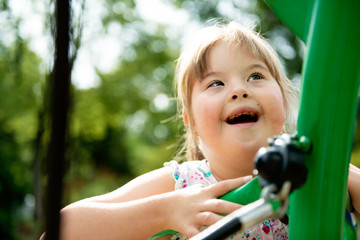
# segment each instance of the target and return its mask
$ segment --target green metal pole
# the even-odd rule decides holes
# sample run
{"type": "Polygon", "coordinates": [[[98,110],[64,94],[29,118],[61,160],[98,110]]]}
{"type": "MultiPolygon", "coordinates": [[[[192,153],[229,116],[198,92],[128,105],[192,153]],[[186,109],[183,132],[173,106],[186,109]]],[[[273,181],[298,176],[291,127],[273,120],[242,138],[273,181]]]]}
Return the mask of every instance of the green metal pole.
{"type": "MultiPolygon", "coordinates": [[[[302,7],[298,10],[302,11],[292,18],[291,13],[294,9],[287,9],[278,3],[284,0],[274,1],[268,0],[269,6],[276,9],[285,24],[291,23],[293,18],[303,17],[303,23],[289,24],[295,31],[303,34],[301,38],[306,42],[307,50],[303,70],[303,76],[301,102],[298,123],[298,134],[308,136],[312,142],[312,152],[306,158],[306,163],[309,169],[308,180],[304,187],[294,192],[290,199],[290,239],[343,239],[343,230],[345,202],[345,194],[347,190],[347,176],[354,130],[357,99],[360,81],[360,34],[359,30],[360,16],[360,1],[356,0],[341,1],[337,0],[315,0],[311,5],[309,1],[297,1],[302,7]]],[[[286,3],[288,7],[292,8],[295,4],[286,3]]]]}
{"type": "Polygon", "coordinates": [[[360,1],[320,0],[315,1],[307,43],[307,51],[303,71],[303,80],[301,102],[298,123],[298,134],[307,136],[312,140],[313,150],[307,159],[309,170],[308,183],[291,197],[290,219],[290,239],[318,238],[325,239],[342,239],[344,226],[345,194],[347,190],[347,176],[355,123],[358,90],[360,79],[360,63],[358,54],[360,53],[360,33],[358,32],[360,1]]]}
{"type": "Polygon", "coordinates": [[[293,33],[306,43],[306,40],[308,35],[312,13],[314,2],[314,0],[265,0],[265,1],[276,15],[293,31],[293,33]]]}

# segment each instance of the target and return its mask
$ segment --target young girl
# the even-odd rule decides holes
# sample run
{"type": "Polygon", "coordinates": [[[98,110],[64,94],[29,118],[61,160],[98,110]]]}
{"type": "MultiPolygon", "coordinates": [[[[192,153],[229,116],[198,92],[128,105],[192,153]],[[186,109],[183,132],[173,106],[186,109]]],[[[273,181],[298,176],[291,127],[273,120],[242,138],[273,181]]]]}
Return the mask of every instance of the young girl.
{"type": "MultiPolygon", "coordinates": [[[[143,175],[111,193],[87,199],[72,204],[61,210],[62,224],[61,239],[146,239],[163,230],[172,229],[181,232],[175,236],[168,236],[174,239],[182,239],[189,238],[200,232],[203,227],[211,225],[223,217],[218,214],[228,214],[242,206],[217,198],[250,180],[253,172],[253,159],[259,148],[267,145],[267,138],[286,132],[292,133],[296,127],[297,99],[295,89],[287,78],[276,53],[266,41],[253,31],[232,22],[223,26],[214,26],[203,29],[187,49],[183,52],[178,61],[176,78],[179,106],[186,128],[185,152],[187,161],[181,164],[175,161],[165,163],[165,167],[143,175]]],[[[287,239],[288,227],[277,219],[270,219],[244,232],[234,234],[230,239],[287,239]]],[[[352,166],[349,175],[349,189],[356,212],[360,211],[360,170],[352,166]]]]}

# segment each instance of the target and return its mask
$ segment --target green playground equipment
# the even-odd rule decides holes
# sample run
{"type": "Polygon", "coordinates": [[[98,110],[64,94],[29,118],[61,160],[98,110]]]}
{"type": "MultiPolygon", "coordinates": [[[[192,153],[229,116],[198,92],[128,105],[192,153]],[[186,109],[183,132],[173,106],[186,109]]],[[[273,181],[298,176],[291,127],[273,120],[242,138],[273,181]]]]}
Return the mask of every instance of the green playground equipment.
{"type": "Polygon", "coordinates": [[[306,136],[311,140],[313,148],[311,154],[307,155],[305,159],[309,172],[306,184],[290,196],[290,239],[343,239],[345,202],[347,189],[347,178],[355,123],[357,102],[360,80],[360,34],[359,30],[360,16],[360,0],[291,0],[265,0],[274,13],[306,44],[307,49],[303,66],[301,101],[298,122],[298,134],[306,136]]]}

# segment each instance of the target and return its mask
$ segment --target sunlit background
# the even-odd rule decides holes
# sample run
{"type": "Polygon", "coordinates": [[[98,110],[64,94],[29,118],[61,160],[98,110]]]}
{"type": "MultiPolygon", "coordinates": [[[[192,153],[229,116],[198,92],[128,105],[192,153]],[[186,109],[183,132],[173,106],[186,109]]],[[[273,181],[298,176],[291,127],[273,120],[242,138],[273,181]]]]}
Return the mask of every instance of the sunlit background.
{"type": "MultiPolygon", "coordinates": [[[[185,0],[127,0],[123,1],[107,0],[72,0],[71,58],[72,66],[72,99],[65,185],[64,205],[77,200],[114,190],[135,176],[159,167],[174,156],[180,143],[183,130],[181,121],[177,118],[172,85],[176,60],[183,45],[191,39],[193,33],[211,19],[218,18],[237,21],[245,25],[256,27],[268,39],[278,52],[290,78],[299,86],[301,81],[301,67],[305,49],[304,44],[289,31],[267,7],[262,1],[250,0],[195,1],[185,0]]],[[[0,0],[0,204],[0,239],[37,239],[44,228],[45,185],[47,178],[45,156],[49,135],[48,112],[49,93],[47,83],[52,70],[54,48],[52,38],[54,15],[54,2],[50,0],[0,0]]],[[[360,165],[360,131],[356,130],[352,160],[355,164],[360,165]]]]}

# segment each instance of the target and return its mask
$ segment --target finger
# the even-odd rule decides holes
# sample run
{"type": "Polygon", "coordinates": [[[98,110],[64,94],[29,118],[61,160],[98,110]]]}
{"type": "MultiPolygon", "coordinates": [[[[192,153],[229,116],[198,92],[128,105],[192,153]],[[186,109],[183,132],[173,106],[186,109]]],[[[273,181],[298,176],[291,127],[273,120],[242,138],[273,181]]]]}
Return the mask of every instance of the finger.
{"type": "Polygon", "coordinates": [[[222,216],[212,212],[202,212],[197,215],[197,221],[200,225],[201,226],[209,226],[215,223],[224,217],[222,216]]]}
{"type": "Polygon", "coordinates": [[[200,230],[196,229],[197,228],[193,228],[191,229],[186,232],[184,232],[184,233],[186,237],[186,239],[189,239],[194,236],[200,233],[200,230]]]}
{"type": "Polygon", "coordinates": [[[221,196],[230,191],[245,184],[251,180],[252,178],[252,176],[246,176],[244,177],[243,177],[232,179],[222,181],[217,183],[210,186],[210,190],[214,195],[212,196],[217,197],[221,196]]]}
{"type": "Polygon", "coordinates": [[[211,199],[207,201],[206,202],[204,206],[204,211],[208,211],[220,214],[229,214],[238,209],[242,207],[242,205],[235,203],[219,199],[211,199]]]}

